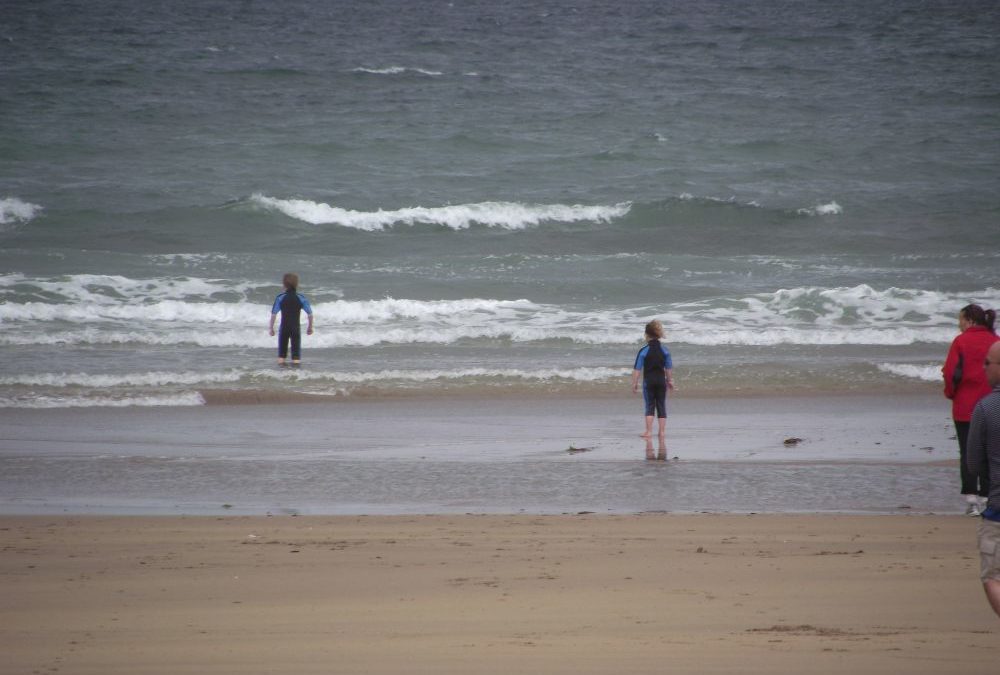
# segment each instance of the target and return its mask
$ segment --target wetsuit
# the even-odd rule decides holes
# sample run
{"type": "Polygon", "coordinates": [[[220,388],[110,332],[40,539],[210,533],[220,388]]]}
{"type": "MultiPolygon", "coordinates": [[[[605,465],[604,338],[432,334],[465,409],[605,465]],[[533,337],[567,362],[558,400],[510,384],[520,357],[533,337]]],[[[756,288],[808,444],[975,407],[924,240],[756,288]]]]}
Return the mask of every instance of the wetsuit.
{"type": "Polygon", "coordinates": [[[276,297],[272,310],[272,314],[281,313],[278,347],[279,358],[287,358],[289,343],[291,344],[291,358],[299,361],[301,354],[301,340],[300,317],[301,311],[305,311],[308,315],[312,315],[312,309],[308,300],[302,295],[291,289],[280,294],[276,297]]]}
{"type": "Polygon", "coordinates": [[[666,418],[666,406],[667,384],[664,369],[672,369],[672,362],[668,349],[657,340],[651,340],[637,354],[634,369],[643,371],[643,393],[645,405],[645,416],[652,416],[655,412],[658,418],[666,418]]]}

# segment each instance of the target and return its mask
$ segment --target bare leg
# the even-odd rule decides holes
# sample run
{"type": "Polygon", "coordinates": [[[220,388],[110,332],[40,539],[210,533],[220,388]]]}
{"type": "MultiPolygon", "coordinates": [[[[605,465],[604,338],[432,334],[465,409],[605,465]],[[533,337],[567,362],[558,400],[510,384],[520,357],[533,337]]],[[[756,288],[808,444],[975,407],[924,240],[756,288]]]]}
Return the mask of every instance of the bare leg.
{"type": "Polygon", "coordinates": [[[651,438],[652,432],[653,416],[645,416],[645,432],[640,436],[643,438],[651,438]]]}
{"type": "Polygon", "coordinates": [[[665,431],[666,419],[664,418],[658,418],[658,438],[663,439],[665,435],[665,431]]]}
{"type": "Polygon", "coordinates": [[[983,584],[986,595],[991,607],[996,614],[1000,617],[1000,579],[987,579],[983,584]]]}

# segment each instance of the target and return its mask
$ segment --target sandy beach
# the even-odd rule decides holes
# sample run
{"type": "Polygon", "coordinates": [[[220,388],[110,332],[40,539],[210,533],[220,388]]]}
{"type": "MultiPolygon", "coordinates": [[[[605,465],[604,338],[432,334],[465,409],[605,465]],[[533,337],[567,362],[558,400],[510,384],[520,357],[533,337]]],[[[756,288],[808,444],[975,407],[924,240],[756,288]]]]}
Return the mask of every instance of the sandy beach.
{"type": "Polygon", "coordinates": [[[975,520],[960,516],[954,452],[939,398],[923,396],[679,399],[669,430],[670,461],[646,461],[633,399],[373,400],[156,409],[0,411],[6,437],[0,440],[0,566],[5,590],[0,610],[0,674],[409,673],[993,673],[999,624],[986,605],[978,578],[975,520]],[[782,440],[793,434],[804,440],[789,447],[782,440]]]}
{"type": "Polygon", "coordinates": [[[956,516],[645,515],[615,516],[179,517],[0,517],[4,595],[0,613],[4,673],[156,674],[199,673],[664,673],[994,673],[999,622],[988,609],[978,581],[973,519],[956,516]]]}

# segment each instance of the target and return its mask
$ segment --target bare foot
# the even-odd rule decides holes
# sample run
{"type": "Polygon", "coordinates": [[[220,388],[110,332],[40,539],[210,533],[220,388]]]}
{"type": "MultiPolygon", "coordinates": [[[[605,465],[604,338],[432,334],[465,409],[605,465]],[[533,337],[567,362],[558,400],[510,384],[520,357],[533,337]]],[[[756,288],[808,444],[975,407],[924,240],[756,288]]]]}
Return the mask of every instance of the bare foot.
{"type": "Polygon", "coordinates": [[[650,431],[647,431],[641,434],[640,433],[640,438],[649,439],[650,439],[652,435],[650,431]]]}

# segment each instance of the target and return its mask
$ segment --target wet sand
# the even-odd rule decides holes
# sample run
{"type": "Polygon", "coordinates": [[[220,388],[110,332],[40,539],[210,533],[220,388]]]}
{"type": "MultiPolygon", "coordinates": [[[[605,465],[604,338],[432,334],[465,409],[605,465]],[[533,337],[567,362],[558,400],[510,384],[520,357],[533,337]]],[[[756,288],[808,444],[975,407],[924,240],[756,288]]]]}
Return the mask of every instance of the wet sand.
{"type": "Polygon", "coordinates": [[[676,513],[961,513],[955,443],[946,400],[936,395],[831,396],[701,399],[679,396],[672,399],[664,462],[648,462],[638,398],[497,398],[341,399],[318,403],[227,405],[169,408],[0,410],[0,514],[76,513],[134,515],[259,515],[288,513],[326,515],[437,513],[574,513],[585,510],[608,514],[665,511],[676,513]]]}
{"type": "Polygon", "coordinates": [[[994,673],[1000,621],[988,609],[978,578],[974,519],[958,516],[644,515],[610,516],[176,517],[0,517],[4,598],[0,606],[0,673],[176,674],[183,673],[778,673],[994,673]]]}

